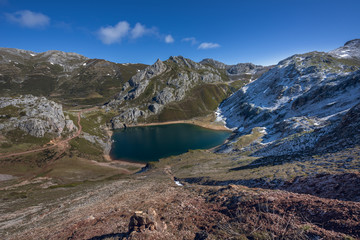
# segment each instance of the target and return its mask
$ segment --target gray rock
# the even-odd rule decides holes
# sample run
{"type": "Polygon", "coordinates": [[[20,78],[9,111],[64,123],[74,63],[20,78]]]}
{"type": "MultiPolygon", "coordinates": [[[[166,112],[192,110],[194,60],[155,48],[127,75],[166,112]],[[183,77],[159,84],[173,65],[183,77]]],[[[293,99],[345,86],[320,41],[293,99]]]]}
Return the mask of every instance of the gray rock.
{"type": "MultiPolygon", "coordinates": [[[[129,85],[133,88],[126,94],[122,97],[126,100],[131,100],[136,98],[145,91],[145,90],[149,83],[149,79],[153,78],[166,71],[167,67],[166,66],[162,61],[158,59],[153,65],[149,66],[135,75],[129,80],[129,85]]],[[[127,89],[126,87],[125,90],[127,89]]]]}
{"type": "Polygon", "coordinates": [[[159,113],[162,108],[162,107],[161,105],[157,103],[152,103],[154,104],[150,104],[148,108],[149,110],[155,114],[159,113]]]}
{"type": "Polygon", "coordinates": [[[153,100],[159,104],[160,104],[164,105],[175,100],[174,94],[173,93],[174,89],[167,87],[165,87],[153,100]]]}
{"type": "Polygon", "coordinates": [[[119,118],[120,117],[115,117],[113,118],[112,118],[110,122],[111,122],[111,125],[112,129],[119,129],[126,128],[126,125],[122,122],[121,121],[119,118]]]}
{"type": "Polygon", "coordinates": [[[103,149],[104,153],[105,154],[109,154],[111,150],[111,138],[109,137],[103,138],[99,138],[101,137],[91,135],[85,132],[82,132],[81,137],[90,142],[98,145],[103,149]]]}
{"type": "Polygon", "coordinates": [[[200,61],[200,64],[206,65],[207,64],[212,66],[218,69],[226,69],[227,67],[227,65],[221,62],[214,60],[215,59],[205,58],[207,59],[202,59],[204,60],[200,61]]]}
{"type": "Polygon", "coordinates": [[[118,119],[121,122],[126,124],[129,123],[136,123],[138,118],[141,117],[146,117],[147,113],[135,107],[131,108],[129,108],[127,109],[118,116],[114,118],[118,119]]]}
{"type": "Polygon", "coordinates": [[[35,97],[31,95],[26,95],[15,98],[5,97],[0,98],[0,109],[8,106],[12,106],[16,107],[20,109],[22,114],[16,117],[12,117],[3,123],[2,130],[10,130],[18,128],[33,136],[38,137],[42,137],[46,134],[50,134],[56,136],[60,136],[66,127],[68,131],[74,131],[76,128],[71,120],[66,120],[61,105],[47,99],[43,97],[35,97]]]}

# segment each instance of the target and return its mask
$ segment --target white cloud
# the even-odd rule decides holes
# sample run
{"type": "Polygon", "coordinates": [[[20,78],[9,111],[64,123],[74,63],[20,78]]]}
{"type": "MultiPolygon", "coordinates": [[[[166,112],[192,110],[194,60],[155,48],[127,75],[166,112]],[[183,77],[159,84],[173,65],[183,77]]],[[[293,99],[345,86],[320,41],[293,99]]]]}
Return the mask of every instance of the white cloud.
{"type": "Polygon", "coordinates": [[[197,41],[195,37],[189,37],[188,38],[184,38],[181,40],[185,42],[189,42],[192,44],[190,45],[194,45],[198,42],[197,41]]]}
{"type": "Polygon", "coordinates": [[[163,41],[163,40],[167,43],[172,43],[175,41],[171,34],[167,35],[160,34],[156,27],[148,28],[144,25],[140,23],[136,23],[134,27],[131,27],[127,21],[120,21],[114,26],[101,27],[97,32],[99,38],[104,44],[108,44],[119,43],[124,39],[137,39],[145,36],[152,36],[157,38],[163,41]]]}
{"type": "Polygon", "coordinates": [[[18,11],[14,13],[10,14],[9,13],[5,14],[6,17],[9,21],[20,24],[22,26],[30,28],[39,28],[46,27],[50,22],[50,18],[42,13],[38,13],[27,10],[21,10],[23,11],[18,11]]]}
{"type": "Polygon", "coordinates": [[[170,35],[166,35],[165,38],[165,42],[168,43],[173,43],[174,41],[174,37],[173,39],[172,35],[168,34],[170,35]]]}
{"type": "Polygon", "coordinates": [[[149,35],[153,34],[154,35],[158,35],[157,29],[153,27],[154,28],[146,28],[146,26],[141,24],[142,23],[136,23],[135,27],[131,30],[131,39],[132,37],[134,39],[139,38],[145,35],[149,35]]]}
{"type": "Polygon", "coordinates": [[[125,21],[121,21],[114,26],[103,27],[102,26],[98,32],[99,37],[101,41],[105,44],[111,44],[116,42],[120,42],[122,38],[123,38],[129,33],[130,27],[129,23],[125,21]]]}
{"type": "Polygon", "coordinates": [[[131,37],[134,38],[138,38],[144,35],[147,31],[146,27],[143,25],[139,23],[136,23],[135,27],[131,30],[131,37]]]}
{"type": "Polygon", "coordinates": [[[207,49],[216,48],[220,47],[220,45],[216,43],[204,42],[200,44],[198,48],[199,49],[207,49]]]}

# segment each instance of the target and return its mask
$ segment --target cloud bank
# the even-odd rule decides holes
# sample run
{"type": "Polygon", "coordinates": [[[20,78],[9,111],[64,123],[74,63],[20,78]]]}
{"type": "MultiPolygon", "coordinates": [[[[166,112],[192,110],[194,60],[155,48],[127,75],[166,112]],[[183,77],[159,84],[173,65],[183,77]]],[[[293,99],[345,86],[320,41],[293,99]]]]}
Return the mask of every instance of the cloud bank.
{"type": "Polygon", "coordinates": [[[198,49],[209,49],[216,48],[220,47],[220,45],[216,43],[206,42],[201,43],[198,47],[198,49]]]}
{"type": "Polygon", "coordinates": [[[117,42],[121,42],[122,38],[124,38],[128,33],[130,29],[130,26],[128,22],[124,21],[121,21],[114,26],[101,27],[98,33],[100,40],[105,44],[111,44],[117,42]]]}
{"type": "Polygon", "coordinates": [[[127,21],[119,21],[116,25],[112,26],[101,27],[97,32],[99,39],[105,44],[109,45],[115,43],[120,43],[124,38],[133,39],[137,39],[142,37],[146,35],[151,35],[156,37],[167,43],[171,43],[174,42],[174,38],[170,35],[161,35],[155,27],[148,28],[144,25],[140,23],[136,23],[133,29],[127,21]]]}
{"type": "Polygon", "coordinates": [[[10,14],[10,13],[5,14],[7,20],[11,22],[16,23],[24,27],[31,28],[43,28],[49,25],[50,23],[50,18],[44,14],[40,13],[33,12],[29,10],[21,10],[23,11],[18,11],[14,13],[10,14]]]}

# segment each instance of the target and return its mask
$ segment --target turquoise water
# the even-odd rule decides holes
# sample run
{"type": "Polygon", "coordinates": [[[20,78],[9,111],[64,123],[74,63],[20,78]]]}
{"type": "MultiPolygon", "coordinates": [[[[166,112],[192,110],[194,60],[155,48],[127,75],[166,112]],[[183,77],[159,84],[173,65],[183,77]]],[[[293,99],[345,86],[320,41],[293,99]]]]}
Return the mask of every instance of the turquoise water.
{"type": "Polygon", "coordinates": [[[128,161],[143,162],[156,161],[161,158],[184,153],[191,149],[206,149],[214,147],[221,144],[230,136],[231,132],[225,131],[217,131],[204,128],[189,124],[171,124],[169,125],[163,125],[139,127],[133,127],[115,131],[113,135],[113,143],[110,155],[113,159],[119,159],[128,161]]]}

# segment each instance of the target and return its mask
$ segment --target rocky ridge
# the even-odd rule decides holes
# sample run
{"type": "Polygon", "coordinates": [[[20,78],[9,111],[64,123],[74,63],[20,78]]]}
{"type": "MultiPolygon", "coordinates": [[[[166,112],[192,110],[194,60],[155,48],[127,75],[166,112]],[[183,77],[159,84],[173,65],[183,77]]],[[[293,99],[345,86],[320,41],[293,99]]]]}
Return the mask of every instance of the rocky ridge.
{"type": "Polygon", "coordinates": [[[119,64],[99,59],[90,59],[84,56],[74,53],[69,53],[53,50],[41,53],[11,48],[0,48],[0,93],[5,96],[11,96],[11,94],[29,94],[51,98],[62,103],[75,104],[93,104],[104,103],[110,99],[116,92],[120,91],[123,83],[129,80],[128,79],[146,66],[142,64],[119,64]]]}
{"type": "Polygon", "coordinates": [[[204,65],[209,65],[215,67],[215,68],[225,70],[226,74],[230,77],[234,79],[235,78],[240,78],[247,74],[248,75],[252,75],[259,76],[261,75],[269,69],[269,67],[265,67],[260,65],[256,65],[251,63],[239,63],[235,65],[227,65],[221,62],[217,61],[216,60],[207,58],[208,59],[203,59],[200,63],[204,65]]]}
{"type": "MultiPolygon", "coordinates": [[[[141,71],[135,75],[124,85],[122,90],[107,106],[111,108],[120,108],[122,112],[119,116],[115,117],[112,121],[115,128],[120,127],[126,124],[136,123],[140,117],[146,118],[152,115],[160,113],[168,103],[179,102],[184,100],[191,90],[198,86],[210,84],[214,85],[227,84],[233,82],[225,73],[221,63],[215,64],[211,64],[217,61],[209,60],[198,63],[180,56],[174,56],[165,61],[158,60],[152,65],[141,71]]],[[[232,67],[229,71],[235,74],[240,73],[253,74],[264,67],[249,64],[245,64],[248,68],[244,67],[240,69],[241,64],[232,67]]],[[[224,87],[222,91],[227,91],[224,87]]],[[[195,105],[199,103],[193,102],[195,105]]]]}
{"type": "MultiPolygon", "coordinates": [[[[290,154],[295,152],[312,150],[319,139],[333,130],[348,111],[360,102],[360,98],[358,94],[360,90],[360,64],[356,61],[343,60],[343,58],[334,57],[334,53],[311,52],[292,56],[282,61],[255,81],[248,84],[228,99],[220,106],[220,110],[226,120],[227,126],[238,129],[238,136],[251,133],[251,129],[260,128],[262,133],[260,144],[255,144],[261,149],[256,152],[255,156],[265,156],[290,154]]],[[[356,47],[357,39],[346,44],[352,46],[349,56],[354,55],[360,50],[356,47]]],[[[231,150],[236,140],[228,145],[227,151],[231,150]]],[[[253,144],[243,150],[255,149],[253,144]]]]}
{"type": "Polygon", "coordinates": [[[355,39],[347,42],[341,47],[329,52],[332,56],[339,58],[349,59],[353,59],[360,60],[360,39],[355,39]]]}

